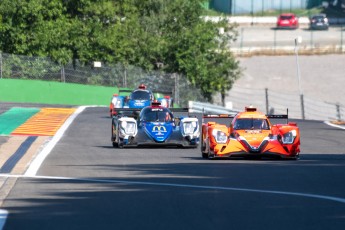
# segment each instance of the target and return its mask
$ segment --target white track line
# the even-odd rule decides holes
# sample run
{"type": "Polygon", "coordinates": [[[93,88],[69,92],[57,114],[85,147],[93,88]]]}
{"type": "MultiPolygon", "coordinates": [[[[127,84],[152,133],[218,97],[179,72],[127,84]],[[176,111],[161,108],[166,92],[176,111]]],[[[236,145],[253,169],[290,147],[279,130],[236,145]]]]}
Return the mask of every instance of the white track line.
{"type": "Polygon", "coordinates": [[[24,175],[27,176],[35,176],[38,170],[45,159],[50,153],[57,143],[60,140],[64,133],[73,121],[86,107],[87,106],[80,106],[66,121],[60,128],[57,132],[52,139],[36,157],[31,163],[24,175]]]}
{"type": "Polygon", "coordinates": [[[198,189],[220,190],[227,191],[235,191],[248,192],[261,193],[282,195],[295,196],[325,200],[332,201],[340,203],[345,204],[345,198],[324,195],[312,194],[308,193],[292,192],[269,190],[242,188],[231,187],[215,186],[194,185],[184,184],[169,183],[147,182],[133,181],[119,180],[113,180],[99,179],[85,178],[65,177],[43,176],[35,176],[0,174],[0,177],[11,177],[22,178],[43,179],[64,180],[88,182],[97,183],[111,183],[115,184],[138,185],[158,186],[171,187],[189,188],[198,189]]]}
{"type": "Polygon", "coordinates": [[[8,215],[8,211],[3,209],[0,209],[0,229],[3,229],[4,226],[8,215]]]}

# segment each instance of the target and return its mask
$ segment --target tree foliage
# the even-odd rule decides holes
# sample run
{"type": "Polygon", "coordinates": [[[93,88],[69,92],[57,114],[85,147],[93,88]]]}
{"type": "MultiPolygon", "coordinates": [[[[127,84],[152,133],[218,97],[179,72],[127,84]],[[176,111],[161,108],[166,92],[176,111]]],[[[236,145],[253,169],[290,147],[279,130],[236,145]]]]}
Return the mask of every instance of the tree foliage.
{"type": "Polygon", "coordinates": [[[210,100],[215,92],[224,93],[231,88],[234,81],[241,73],[238,63],[229,50],[229,45],[236,37],[235,28],[224,20],[214,22],[205,20],[202,16],[201,0],[40,0],[1,0],[0,9],[0,49],[4,52],[15,54],[34,56],[48,56],[61,65],[77,60],[83,63],[88,64],[96,60],[111,64],[136,65],[148,70],[159,69],[169,72],[184,74],[192,84],[200,88],[206,98],[210,100]],[[224,28],[224,33],[220,33],[220,28],[224,28]]]}

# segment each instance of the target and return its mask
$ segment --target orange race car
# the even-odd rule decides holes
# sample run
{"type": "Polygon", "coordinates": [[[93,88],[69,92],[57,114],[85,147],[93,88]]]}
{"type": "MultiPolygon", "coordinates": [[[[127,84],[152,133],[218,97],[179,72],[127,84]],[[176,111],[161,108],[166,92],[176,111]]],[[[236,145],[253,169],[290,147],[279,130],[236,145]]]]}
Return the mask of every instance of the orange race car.
{"type": "Polygon", "coordinates": [[[288,119],[288,114],[284,115],[268,115],[258,112],[256,108],[246,107],[244,112],[240,112],[234,116],[232,115],[203,115],[201,146],[202,158],[219,158],[242,157],[248,157],[261,158],[265,157],[272,158],[281,158],[298,159],[300,151],[300,132],[296,123],[287,121],[286,124],[271,124],[270,119],[288,119]],[[204,119],[214,120],[220,118],[233,118],[229,126],[211,121],[204,123],[204,119]]]}

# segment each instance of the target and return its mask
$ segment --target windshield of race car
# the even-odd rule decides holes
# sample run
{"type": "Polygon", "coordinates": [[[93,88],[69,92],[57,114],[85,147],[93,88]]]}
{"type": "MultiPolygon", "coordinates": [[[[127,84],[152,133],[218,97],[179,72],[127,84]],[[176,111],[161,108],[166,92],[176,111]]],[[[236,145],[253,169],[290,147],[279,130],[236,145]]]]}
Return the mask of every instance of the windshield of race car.
{"type": "Polygon", "coordinates": [[[139,90],[140,91],[136,91],[132,92],[131,97],[130,95],[130,99],[135,100],[152,100],[152,96],[150,92],[149,91],[145,91],[139,90]]]}
{"type": "Polygon", "coordinates": [[[168,109],[164,108],[146,108],[142,110],[140,116],[140,120],[148,122],[169,122],[173,120],[173,116],[171,112],[168,109]]]}
{"type": "Polygon", "coordinates": [[[269,130],[270,128],[267,120],[266,119],[248,118],[240,118],[242,119],[237,119],[234,124],[234,129],[237,130],[243,130],[258,129],[269,130]]]}

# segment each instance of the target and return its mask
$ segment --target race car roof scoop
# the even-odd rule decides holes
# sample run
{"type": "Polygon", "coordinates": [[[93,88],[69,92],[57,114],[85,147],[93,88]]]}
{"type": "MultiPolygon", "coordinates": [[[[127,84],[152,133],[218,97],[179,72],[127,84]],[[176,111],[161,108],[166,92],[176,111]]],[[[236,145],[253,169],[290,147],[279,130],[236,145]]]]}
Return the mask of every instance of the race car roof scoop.
{"type": "Polygon", "coordinates": [[[161,102],[154,100],[156,101],[154,101],[150,104],[153,106],[161,106],[161,102]]]}
{"type": "Polygon", "coordinates": [[[256,108],[252,107],[245,107],[245,111],[248,112],[255,112],[258,110],[256,108]]]}

